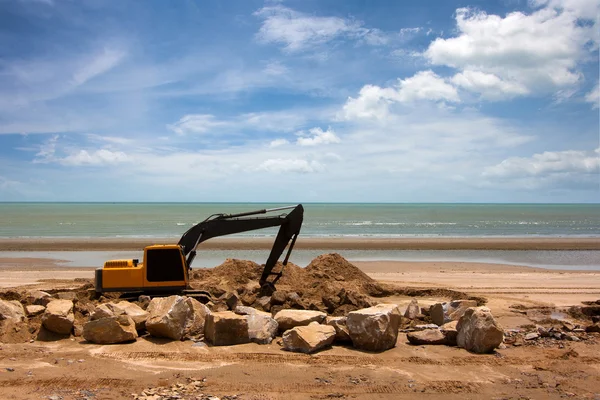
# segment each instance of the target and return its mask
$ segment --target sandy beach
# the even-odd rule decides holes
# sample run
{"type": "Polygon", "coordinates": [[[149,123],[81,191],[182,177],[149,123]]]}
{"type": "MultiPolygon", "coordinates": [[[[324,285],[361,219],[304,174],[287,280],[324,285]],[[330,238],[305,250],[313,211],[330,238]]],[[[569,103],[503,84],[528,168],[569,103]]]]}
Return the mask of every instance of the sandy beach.
{"type": "MultiPolygon", "coordinates": [[[[80,338],[40,340],[30,343],[5,343],[1,345],[0,368],[13,368],[14,372],[0,374],[0,396],[21,399],[57,395],[65,399],[81,399],[87,393],[103,399],[132,398],[130,393],[142,393],[145,388],[188,384],[191,379],[205,378],[204,392],[222,396],[235,394],[237,399],[298,399],[313,398],[410,399],[417,393],[425,393],[431,399],[527,398],[594,398],[600,391],[600,337],[582,342],[566,342],[540,346],[527,343],[520,347],[510,346],[489,355],[474,355],[456,347],[408,345],[405,333],[400,333],[396,347],[383,353],[358,352],[350,347],[336,346],[312,356],[283,352],[276,342],[262,346],[255,344],[219,347],[194,347],[192,342],[169,342],[143,337],[133,344],[104,346],[89,344],[80,338]]],[[[554,270],[513,265],[466,262],[353,261],[355,265],[376,281],[414,290],[421,308],[450,299],[444,295],[446,289],[484,299],[498,321],[505,330],[534,326],[547,319],[550,312],[558,318],[578,322],[567,314],[569,307],[600,299],[600,271],[554,270]]],[[[329,248],[422,249],[496,249],[595,250],[600,247],[599,239],[412,239],[326,240],[306,239],[298,242],[299,247],[323,249],[324,254],[329,248]]],[[[93,268],[63,267],[58,260],[48,258],[2,257],[0,263],[0,291],[48,290],[53,292],[72,290],[93,277],[93,268]]],[[[113,240],[5,240],[0,241],[0,249],[19,252],[47,250],[78,251],[140,249],[148,240],[119,241],[113,240]]],[[[208,242],[217,249],[270,246],[270,241],[260,239],[242,240],[237,239],[208,242]]],[[[394,295],[376,301],[397,303],[403,311],[412,298],[407,295],[394,295]]]]}

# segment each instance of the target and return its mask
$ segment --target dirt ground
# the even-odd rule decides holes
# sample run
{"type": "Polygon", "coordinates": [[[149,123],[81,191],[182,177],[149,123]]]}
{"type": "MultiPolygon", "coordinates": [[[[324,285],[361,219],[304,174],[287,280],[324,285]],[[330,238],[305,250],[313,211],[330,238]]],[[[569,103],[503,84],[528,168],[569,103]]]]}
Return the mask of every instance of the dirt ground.
{"type": "MultiPolygon", "coordinates": [[[[600,333],[588,333],[581,341],[553,340],[521,341],[486,355],[476,355],[455,347],[441,346],[416,346],[408,344],[405,333],[400,332],[396,348],[380,353],[371,353],[337,345],[313,355],[285,352],[276,341],[269,345],[246,344],[233,346],[213,347],[191,341],[176,342],[144,336],[131,344],[108,345],[91,344],[78,337],[47,337],[24,343],[2,343],[0,351],[0,399],[65,399],[206,398],[210,395],[225,399],[409,399],[419,397],[434,399],[544,399],[577,398],[600,399],[600,333]],[[179,397],[159,397],[160,389],[179,397]]],[[[569,306],[582,306],[581,302],[600,299],[600,272],[552,271],[522,267],[459,263],[360,262],[355,264],[378,284],[403,285],[407,290],[372,299],[377,302],[393,302],[405,309],[413,293],[421,306],[449,300],[447,292],[428,289],[444,288],[484,297],[493,314],[504,329],[531,329],[535,324],[554,325],[567,321],[589,325],[589,320],[579,319],[565,312],[569,306]]],[[[18,261],[0,260],[0,275],[5,283],[11,275],[28,279],[28,284],[13,284],[11,290],[22,290],[34,288],[52,290],[76,287],[92,274],[91,270],[55,269],[49,264],[36,268],[36,262],[20,266],[18,261]]],[[[357,289],[374,290],[360,273],[340,277],[335,270],[324,268],[310,271],[313,277],[332,275],[336,282],[351,282],[357,289]]],[[[304,289],[310,296],[310,283],[304,282],[304,289]]],[[[293,285],[295,281],[291,279],[281,285],[293,285]]],[[[197,281],[214,282],[199,276],[197,281]]],[[[337,287],[329,285],[326,289],[336,291],[337,287]]],[[[307,276],[296,276],[302,282],[307,276]]]]}

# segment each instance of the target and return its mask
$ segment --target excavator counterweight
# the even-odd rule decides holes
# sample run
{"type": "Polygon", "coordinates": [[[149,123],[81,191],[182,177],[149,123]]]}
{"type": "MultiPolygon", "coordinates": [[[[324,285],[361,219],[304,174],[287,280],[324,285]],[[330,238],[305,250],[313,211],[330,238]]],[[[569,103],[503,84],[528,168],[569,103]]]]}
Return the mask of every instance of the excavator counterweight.
{"type": "Polygon", "coordinates": [[[236,214],[216,214],[195,225],[184,233],[177,244],[147,246],[144,250],[144,259],[141,263],[137,260],[112,260],[105,262],[104,267],[96,269],[95,278],[96,292],[128,292],[165,295],[166,294],[179,293],[190,290],[189,282],[191,266],[196,256],[196,249],[203,242],[212,238],[227,235],[272,227],[280,226],[272,248],[264,267],[260,280],[261,287],[268,287],[272,290],[277,280],[281,277],[282,271],[274,273],[273,268],[287,247],[288,250],[282,264],[286,265],[302,225],[304,209],[300,203],[299,205],[252,211],[236,214]],[[275,214],[276,212],[292,209],[287,213],[275,214]],[[270,214],[263,216],[257,215],[270,214]]]}

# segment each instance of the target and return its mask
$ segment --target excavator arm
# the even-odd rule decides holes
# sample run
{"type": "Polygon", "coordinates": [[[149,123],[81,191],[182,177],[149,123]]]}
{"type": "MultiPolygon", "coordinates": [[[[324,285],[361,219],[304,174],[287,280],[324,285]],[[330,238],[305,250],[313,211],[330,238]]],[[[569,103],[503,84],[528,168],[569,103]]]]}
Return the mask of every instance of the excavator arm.
{"type": "Polygon", "coordinates": [[[275,273],[271,272],[284,251],[290,244],[282,265],[286,266],[303,221],[304,206],[300,205],[260,210],[235,214],[216,214],[197,224],[184,233],[179,242],[189,269],[196,255],[196,249],[199,244],[211,238],[271,227],[280,226],[279,230],[259,282],[261,286],[268,284],[273,285],[281,277],[282,271],[275,273]],[[255,217],[255,215],[271,213],[291,209],[290,213],[260,217],[255,217]],[[269,283],[268,278],[272,275],[276,277],[269,283]]]}

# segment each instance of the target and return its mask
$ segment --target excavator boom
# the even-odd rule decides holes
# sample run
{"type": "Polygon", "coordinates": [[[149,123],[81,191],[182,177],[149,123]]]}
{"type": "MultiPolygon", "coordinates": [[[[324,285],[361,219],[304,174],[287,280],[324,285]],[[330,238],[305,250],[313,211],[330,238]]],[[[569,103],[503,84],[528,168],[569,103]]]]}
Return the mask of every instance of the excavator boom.
{"type": "Polygon", "coordinates": [[[274,274],[272,272],[273,268],[289,243],[289,248],[283,263],[284,267],[286,265],[300,230],[303,220],[304,206],[300,205],[269,209],[265,209],[235,214],[216,214],[197,224],[185,232],[178,243],[187,259],[189,269],[196,255],[196,249],[199,244],[211,238],[271,227],[280,226],[279,230],[259,282],[262,287],[268,283],[273,284],[281,277],[281,272],[274,274]],[[255,215],[272,213],[288,209],[292,209],[290,213],[271,216],[256,217],[255,215]],[[276,276],[273,281],[268,282],[268,278],[272,275],[276,276]]]}

